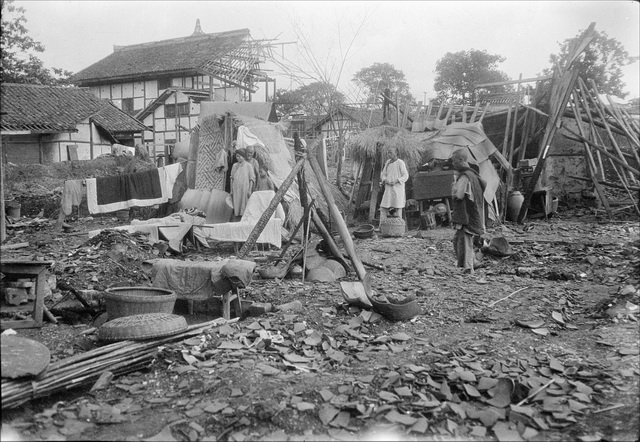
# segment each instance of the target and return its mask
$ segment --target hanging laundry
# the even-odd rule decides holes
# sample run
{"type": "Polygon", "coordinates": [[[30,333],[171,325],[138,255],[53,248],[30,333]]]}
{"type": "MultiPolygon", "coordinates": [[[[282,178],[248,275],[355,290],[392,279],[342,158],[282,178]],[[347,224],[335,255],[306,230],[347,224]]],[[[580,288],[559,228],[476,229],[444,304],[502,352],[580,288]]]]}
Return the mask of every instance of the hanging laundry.
{"type": "Polygon", "coordinates": [[[64,182],[64,185],[61,204],[62,212],[66,215],[70,215],[72,212],[72,206],[78,206],[81,204],[84,191],[82,185],[82,180],[68,180],[64,182]]]}
{"type": "Polygon", "coordinates": [[[236,149],[245,148],[249,146],[259,145],[262,147],[266,147],[264,143],[256,136],[245,126],[239,126],[237,132],[237,144],[236,149]]]}
{"type": "Polygon", "coordinates": [[[178,176],[181,172],[183,168],[182,162],[178,162],[158,169],[164,169],[166,174],[163,184],[165,188],[167,198],[170,199],[173,197],[173,188],[175,183],[178,176]]]}
{"type": "Polygon", "coordinates": [[[154,169],[132,174],[127,174],[116,176],[87,179],[87,200],[90,213],[105,213],[127,209],[131,207],[146,207],[167,202],[167,196],[160,179],[160,174],[166,181],[166,174],[165,170],[154,169]]]}

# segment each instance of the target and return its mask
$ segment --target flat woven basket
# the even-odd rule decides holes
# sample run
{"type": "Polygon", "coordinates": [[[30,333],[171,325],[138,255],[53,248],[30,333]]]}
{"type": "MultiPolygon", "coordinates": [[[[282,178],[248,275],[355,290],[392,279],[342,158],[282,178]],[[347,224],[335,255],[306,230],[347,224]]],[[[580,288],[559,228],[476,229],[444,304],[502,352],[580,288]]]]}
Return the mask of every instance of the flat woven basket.
{"type": "Polygon", "coordinates": [[[400,237],[404,235],[406,228],[406,223],[402,218],[398,217],[389,217],[384,221],[380,223],[380,231],[382,236],[395,237],[400,237]]]}
{"type": "Polygon", "coordinates": [[[187,330],[188,325],[184,317],[177,315],[162,313],[150,313],[121,317],[107,322],[98,329],[98,339],[102,341],[112,342],[124,340],[141,340],[169,336],[187,330]]]}
{"type": "Polygon", "coordinates": [[[174,308],[177,295],[173,291],[160,288],[150,287],[119,287],[106,289],[104,297],[109,320],[132,315],[151,313],[172,313],[174,308]]]}

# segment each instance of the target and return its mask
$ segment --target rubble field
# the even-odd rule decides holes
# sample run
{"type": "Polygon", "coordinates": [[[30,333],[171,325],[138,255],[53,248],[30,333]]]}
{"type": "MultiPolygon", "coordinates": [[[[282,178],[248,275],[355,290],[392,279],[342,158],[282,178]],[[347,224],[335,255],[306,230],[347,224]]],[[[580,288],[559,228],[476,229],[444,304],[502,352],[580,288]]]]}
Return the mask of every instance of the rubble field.
{"type": "MultiPolygon", "coordinates": [[[[244,294],[245,301],[279,306],[266,313],[216,323],[194,336],[161,344],[147,367],[113,377],[100,385],[73,386],[43,398],[34,399],[2,412],[3,437],[25,440],[235,441],[254,440],[387,440],[619,441],[639,439],[639,404],[638,307],[640,300],[640,228],[636,219],[607,219],[599,210],[574,206],[546,219],[527,220],[525,224],[509,223],[488,229],[487,238],[505,236],[514,252],[508,257],[484,256],[484,267],[469,276],[455,267],[449,227],[410,231],[403,238],[354,239],[356,250],[371,276],[374,291],[391,299],[415,295],[422,312],[408,321],[391,322],[375,312],[346,304],[338,283],[313,283],[296,278],[262,280],[257,274],[244,294]]],[[[151,285],[143,261],[163,256],[193,260],[213,260],[234,255],[232,246],[213,249],[187,247],[180,256],[150,244],[146,237],[107,230],[124,222],[112,216],[91,217],[81,213],[66,220],[69,229],[55,230],[55,203],[42,214],[36,197],[54,194],[66,179],[111,172],[121,166],[110,160],[93,172],[85,168],[74,176],[69,164],[36,180],[13,169],[4,178],[11,197],[22,202],[22,218],[9,225],[6,245],[29,243],[24,247],[3,250],[2,259],[52,261],[46,302],[59,323],[45,322],[42,328],[16,330],[18,335],[36,340],[50,348],[52,365],[101,347],[95,332],[105,317],[100,295],[108,287],[151,285]],[[58,285],[62,282],[78,290],[88,301],[90,310],[58,285]],[[90,240],[87,231],[108,229],[90,240]]],[[[175,309],[193,325],[215,320],[217,313],[198,311],[190,316],[180,302],[175,309]]],[[[248,260],[267,255],[275,251],[253,251],[248,260]]],[[[342,280],[357,280],[353,271],[342,280]]]]}

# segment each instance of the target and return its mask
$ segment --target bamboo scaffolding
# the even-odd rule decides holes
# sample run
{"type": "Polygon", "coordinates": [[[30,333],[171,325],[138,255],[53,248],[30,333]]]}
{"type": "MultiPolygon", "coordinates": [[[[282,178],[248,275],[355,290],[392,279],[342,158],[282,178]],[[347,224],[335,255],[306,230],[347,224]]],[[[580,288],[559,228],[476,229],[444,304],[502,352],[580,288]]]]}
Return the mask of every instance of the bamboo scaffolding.
{"type": "MultiPolygon", "coordinates": [[[[586,116],[590,126],[591,136],[594,141],[599,140],[600,144],[604,144],[598,132],[595,127],[591,112],[588,106],[588,100],[586,96],[586,91],[581,88],[578,88],[579,93],[578,97],[585,111],[586,116]]],[[[601,176],[601,180],[605,180],[605,174],[604,165],[603,165],[600,151],[596,150],[596,154],[598,161],[600,167],[599,168],[601,176]]]]}
{"type": "MultiPolygon", "coordinates": [[[[633,133],[632,129],[627,121],[626,121],[621,112],[618,105],[612,99],[610,95],[606,95],[607,99],[614,114],[616,120],[626,134],[629,141],[637,147],[640,147],[640,141],[637,136],[633,133]]],[[[636,153],[636,159],[640,164],[640,160],[638,159],[636,153]]]]}
{"type": "MultiPolygon", "coordinates": [[[[609,136],[611,143],[621,160],[628,165],[627,161],[622,152],[612,133],[611,129],[607,120],[605,114],[604,106],[598,97],[599,93],[596,84],[591,78],[590,81],[592,87],[592,91],[595,97],[590,97],[592,100],[595,106],[599,116],[602,121],[609,136]]],[[[632,173],[629,177],[631,182],[638,183],[636,178],[632,173]]]]}
{"type": "MultiPolygon", "coordinates": [[[[589,145],[583,141],[583,144],[587,157],[588,168],[590,177],[598,195],[605,209],[607,214],[610,219],[613,217],[610,206],[603,189],[597,179],[595,167],[595,162],[592,156],[589,145]]],[[[578,92],[574,89],[572,100],[569,101],[576,115],[580,115],[580,110],[579,103],[577,98],[578,92]]],[[[586,138],[585,133],[583,129],[581,120],[577,117],[576,121],[578,129],[582,137],[586,138]]]]}

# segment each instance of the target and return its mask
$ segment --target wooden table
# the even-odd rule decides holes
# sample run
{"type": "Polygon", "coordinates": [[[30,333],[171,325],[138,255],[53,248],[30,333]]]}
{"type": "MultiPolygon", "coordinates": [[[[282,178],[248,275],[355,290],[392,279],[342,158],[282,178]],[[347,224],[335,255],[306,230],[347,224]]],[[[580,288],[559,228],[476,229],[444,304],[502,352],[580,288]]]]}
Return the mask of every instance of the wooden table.
{"type": "Polygon", "coordinates": [[[46,281],[46,269],[54,262],[50,261],[37,261],[3,260],[0,264],[0,270],[5,276],[2,282],[28,278],[34,280],[35,284],[35,299],[24,305],[13,306],[7,305],[3,298],[0,310],[3,313],[12,313],[23,312],[27,310],[31,310],[31,318],[20,320],[4,320],[0,319],[0,328],[3,329],[35,328],[43,325],[44,289],[46,281]]]}

